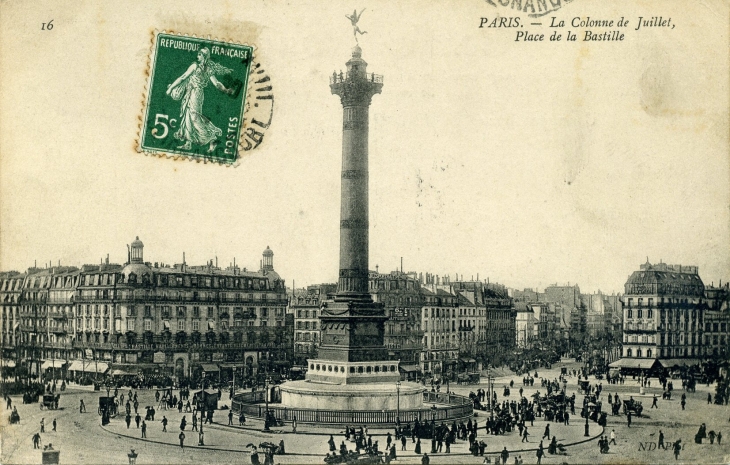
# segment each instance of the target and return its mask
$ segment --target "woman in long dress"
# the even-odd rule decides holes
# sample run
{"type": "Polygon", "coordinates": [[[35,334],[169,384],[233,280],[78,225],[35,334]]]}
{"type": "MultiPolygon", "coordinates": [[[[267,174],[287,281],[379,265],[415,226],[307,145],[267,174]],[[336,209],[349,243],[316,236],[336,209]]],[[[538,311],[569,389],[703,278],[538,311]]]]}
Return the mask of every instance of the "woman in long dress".
{"type": "Polygon", "coordinates": [[[230,74],[231,70],[211,60],[209,48],[202,48],[197,55],[197,62],[191,64],[187,71],[168,86],[166,93],[176,100],[182,100],[180,113],[181,119],[179,128],[174,134],[175,138],[184,142],[179,148],[187,150],[191,149],[193,144],[209,144],[208,153],[214,152],[217,143],[217,138],[222,135],[222,130],[214,125],[202,112],[204,100],[204,90],[210,82],[220,91],[230,95],[234,93],[233,89],[226,88],[216,77],[216,75],[230,74]]]}

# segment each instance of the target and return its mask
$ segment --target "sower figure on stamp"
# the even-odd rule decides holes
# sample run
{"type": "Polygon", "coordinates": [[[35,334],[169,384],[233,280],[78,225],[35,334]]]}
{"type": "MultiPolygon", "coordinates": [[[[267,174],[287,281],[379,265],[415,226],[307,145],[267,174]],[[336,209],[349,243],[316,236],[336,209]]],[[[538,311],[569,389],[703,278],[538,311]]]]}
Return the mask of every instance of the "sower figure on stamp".
{"type": "Polygon", "coordinates": [[[226,87],[217,79],[216,75],[230,74],[232,70],[210,60],[210,49],[202,48],[197,55],[197,62],[191,64],[185,73],[168,86],[166,93],[176,100],[182,100],[180,116],[181,118],[179,130],[175,132],[174,137],[185,143],[177,148],[190,150],[193,143],[200,145],[209,144],[208,152],[212,153],[216,147],[218,137],[222,136],[222,130],[214,125],[203,113],[204,91],[210,81],[220,91],[230,95],[234,94],[234,90],[226,87]]]}

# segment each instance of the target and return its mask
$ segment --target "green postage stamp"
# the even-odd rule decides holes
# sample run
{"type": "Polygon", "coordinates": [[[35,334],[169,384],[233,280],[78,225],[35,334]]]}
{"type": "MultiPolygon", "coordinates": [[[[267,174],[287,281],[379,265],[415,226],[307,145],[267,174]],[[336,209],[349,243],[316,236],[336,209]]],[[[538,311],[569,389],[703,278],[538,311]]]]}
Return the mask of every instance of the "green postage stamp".
{"type": "Polygon", "coordinates": [[[155,35],[150,62],[148,84],[139,141],[139,151],[163,155],[176,155],[228,164],[236,162],[239,157],[249,77],[253,60],[253,47],[219,41],[160,32],[155,35]]]}

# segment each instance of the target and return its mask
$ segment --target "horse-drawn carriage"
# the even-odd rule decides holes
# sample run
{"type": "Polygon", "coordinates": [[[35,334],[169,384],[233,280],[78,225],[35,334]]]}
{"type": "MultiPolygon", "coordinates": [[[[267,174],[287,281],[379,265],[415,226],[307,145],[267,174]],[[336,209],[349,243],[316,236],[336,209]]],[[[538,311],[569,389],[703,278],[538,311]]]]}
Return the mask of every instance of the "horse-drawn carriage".
{"type": "Polygon", "coordinates": [[[462,373],[457,376],[457,384],[479,384],[480,380],[480,373],[462,373]]]}
{"type": "Polygon", "coordinates": [[[590,382],[587,380],[579,380],[578,382],[579,388],[579,392],[584,395],[589,393],[590,391],[590,382]]]}
{"type": "Polygon", "coordinates": [[[15,424],[20,422],[20,417],[16,409],[13,409],[13,410],[10,415],[9,419],[9,423],[11,424],[15,424]]]}
{"type": "Polygon", "coordinates": [[[103,416],[105,412],[108,416],[113,417],[117,415],[117,406],[115,402],[115,397],[111,396],[100,396],[99,401],[98,414],[103,416]]]}
{"type": "Polygon", "coordinates": [[[623,400],[623,413],[626,414],[629,412],[634,413],[641,418],[641,416],[643,409],[642,403],[633,399],[623,400]]]}
{"type": "Polygon", "coordinates": [[[589,414],[589,419],[593,421],[597,421],[602,415],[606,415],[602,411],[602,402],[598,401],[599,402],[589,402],[586,407],[587,407],[589,414]]]}
{"type": "Polygon", "coordinates": [[[383,463],[383,459],[384,455],[383,452],[358,454],[357,452],[351,451],[344,455],[334,453],[326,455],[324,459],[325,464],[331,465],[344,464],[371,465],[383,463]]]}
{"type": "Polygon", "coordinates": [[[53,394],[45,394],[39,397],[39,406],[42,411],[45,408],[50,410],[54,410],[58,408],[58,404],[60,399],[60,394],[55,395],[53,394]]]}
{"type": "Polygon", "coordinates": [[[564,422],[564,414],[568,406],[568,400],[564,393],[560,392],[561,393],[552,393],[546,396],[537,396],[535,400],[538,404],[543,412],[546,420],[549,421],[555,421],[564,422]]]}
{"type": "MultiPolygon", "coordinates": [[[[281,455],[285,454],[283,440],[279,445],[269,442],[263,442],[258,445],[265,457],[264,464],[274,464],[274,455],[281,455]]],[[[253,449],[250,452],[250,458],[252,465],[260,465],[261,463],[259,456],[259,452],[253,443],[250,443],[246,446],[253,449]]]]}

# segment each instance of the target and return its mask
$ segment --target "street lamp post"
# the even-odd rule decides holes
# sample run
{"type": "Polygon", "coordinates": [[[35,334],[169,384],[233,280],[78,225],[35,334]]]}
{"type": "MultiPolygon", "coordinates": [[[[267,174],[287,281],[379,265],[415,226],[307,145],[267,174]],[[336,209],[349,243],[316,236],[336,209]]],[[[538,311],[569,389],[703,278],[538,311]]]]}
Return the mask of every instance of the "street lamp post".
{"type": "Polygon", "coordinates": [[[585,411],[586,419],[584,436],[588,437],[590,436],[589,431],[589,421],[588,423],[589,417],[589,410],[587,405],[586,408],[586,413],[585,411]]]}
{"type": "Polygon", "coordinates": [[[488,365],[487,371],[488,391],[488,406],[490,410],[490,419],[494,420],[493,419],[493,385],[491,373],[491,369],[488,365]]]}
{"type": "Polygon", "coordinates": [[[205,370],[202,373],[201,387],[201,391],[200,396],[198,400],[198,412],[200,412],[200,417],[199,438],[199,446],[204,446],[204,436],[203,427],[205,411],[204,410],[204,406],[205,382],[205,370]]]}
{"type": "Polygon", "coordinates": [[[269,403],[268,399],[269,395],[269,388],[268,365],[265,372],[265,388],[264,392],[265,406],[264,429],[264,431],[270,431],[269,418],[269,403]]]}
{"type": "Polygon", "coordinates": [[[399,402],[400,392],[401,382],[397,380],[396,384],[397,396],[397,410],[396,425],[400,427],[400,400],[399,402]]]}
{"type": "Polygon", "coordinates": [[[432,418],[431,427],[431,435],[432,439],[431,444],[432,444],[431,451],[434,455],[437,451],[436,442],[433,438],[435,438],[435,425],[436,407],[434,404],[431,408],[431,414],[432,418]]]}

